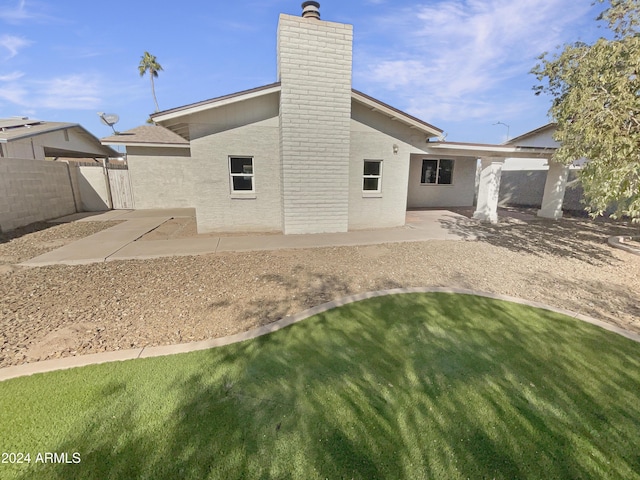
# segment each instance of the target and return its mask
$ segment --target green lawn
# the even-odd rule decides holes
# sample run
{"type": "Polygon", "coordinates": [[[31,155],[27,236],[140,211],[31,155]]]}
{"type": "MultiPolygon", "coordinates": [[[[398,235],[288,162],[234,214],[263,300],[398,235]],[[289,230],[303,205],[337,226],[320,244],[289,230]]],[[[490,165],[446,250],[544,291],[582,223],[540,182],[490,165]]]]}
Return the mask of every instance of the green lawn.
{"type": "Polygon", "coordinates": [[[334,309],[267,336],[226,347],[182,355],[99,365],[0,382],[0,451],[31,453],[31,464],[0,464],[1,479],[83,479],[282,478],[311,479],[534,478],[583,478],[640,479],[640,344],[569,317],[502,301],[466,295],[435,293],[379,297],[334,309]],[[36,464],[38,452],[79,453],[80,464],[36,464]]]}

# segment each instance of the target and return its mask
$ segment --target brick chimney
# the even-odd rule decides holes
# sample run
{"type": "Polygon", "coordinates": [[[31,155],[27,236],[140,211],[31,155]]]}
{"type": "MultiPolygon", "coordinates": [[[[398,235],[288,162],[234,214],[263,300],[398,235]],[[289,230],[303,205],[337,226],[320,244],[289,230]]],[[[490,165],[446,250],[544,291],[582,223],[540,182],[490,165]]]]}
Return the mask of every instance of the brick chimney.
{"type": "Polygon", "coordinates": [[[348,229],[350,133],[353,26],[320,20],[319,2],[306,1],[302,4],[303,16],[280,15],[278,29],[278,77],[281,84],[280,107],[280,147],[282,168],[283,216],[284,234],[342,232],[348,229]]]}

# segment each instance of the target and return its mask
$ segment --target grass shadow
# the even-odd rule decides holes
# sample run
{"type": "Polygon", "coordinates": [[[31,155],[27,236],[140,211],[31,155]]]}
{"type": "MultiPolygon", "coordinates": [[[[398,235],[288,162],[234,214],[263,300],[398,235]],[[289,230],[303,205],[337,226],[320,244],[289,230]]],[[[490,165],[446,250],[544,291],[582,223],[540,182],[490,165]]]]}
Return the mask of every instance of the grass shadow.
{"type": "Polygon", "coordinates": [[[76,479],[137,478],[541,478],[640,478],[639,438],[640,420],[640,350],[636,343],[566,317],[485,298],[446,294],[410,295],[374,298],[328,312],[271,335],[226,347],[187,355],[92,367],[93,382],[86,382],[83,375],[61,372],[48,377],[61,391],[87,396],[86,409],[66,412],[69,424],[56,443],[41,443],[58,451],[82,451],[81,465],[55,465],[31,470],[16,478],[76,479]]]}

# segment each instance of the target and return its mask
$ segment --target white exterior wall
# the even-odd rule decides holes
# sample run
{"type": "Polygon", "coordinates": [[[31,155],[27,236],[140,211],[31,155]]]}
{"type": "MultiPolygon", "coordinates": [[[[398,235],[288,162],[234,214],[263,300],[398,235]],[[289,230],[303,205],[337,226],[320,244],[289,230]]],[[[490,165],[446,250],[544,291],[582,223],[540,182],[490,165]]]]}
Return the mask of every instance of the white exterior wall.
{"type": "Polygon", "coordinates": [[[195,201],[198,229],[199,233],[222,231],[234,232],[269,231],[282,231],[280,162],[278,116],[264,120],[199,138],[191,141],[192,161],[198,174],[191,187],[195,193],[195,201]],[[253,156],[254,178],[254,193],[231,193],[229,156],[253,156]]]}
{"type": "Polygon", "coordinates": [[[8,231],[35,222],[55,218],[77,212],[76,210],[67,163],[28,159],[0,158],[0,231],[8,231]]]}
{"type": "Polygon", "coordinates": [[[474,199],[477,162],[475,158],[466,157],[444,156],[440,158],[454,159],[453,181],[452,185],[424,185],[420,184],[421,179],[422,159],[436,159],[440,157],[429,155],[413,154],[411,158],[409,177],[408,197],[407,208],[452,207],[472,206],[474,199]]]}
{"type": "Polygon", "coordinates": [[[349,229],[379,228],[401,226],[405,224],[407,199],[407,182],[409,171],[410,145],[357,121],[353,120],[351,130],[350,194],[349,203],[349,229]],[[381,193],[377,194],[363,191],[363,174],[364,160],[382,160],[381,193]],[[393,154],[393,144],[398,145],[398,154],[393,154]]]}
{"type": "Polygon", "coordinates": [[[284,233],[299,233],[343,232],[348,230],[349,198],[349,178],[352,50],[353,30],[351,25],[330,22],[281,14],[278,28],[278,72],[281,85],[280,108],[280,149],[282,161],[282,208],[284,233]]]}
{"type": "Polygon", "coordinates": [[[193,183],[198,174],[192,159],[186,156],[188,149],[134,147],[128,146],[127,160],[135,207],[137,209],[170,208],[192,208],[195,204],[193,183]]]}
{"type": "Polygon", "coordinates": [[[10,141],[6,144],[7,157],[34,159],[45,160],[45,147],[76,152],[86,152],[87,156],[96,155],[96,157],[103,157],[104,153],[100,152],[95,143],[84,135],[80,135],[81,130],[77,127],[69,127],[71,128],[62,129],[44,133],[40,133],[34,136],[10,141]]]}

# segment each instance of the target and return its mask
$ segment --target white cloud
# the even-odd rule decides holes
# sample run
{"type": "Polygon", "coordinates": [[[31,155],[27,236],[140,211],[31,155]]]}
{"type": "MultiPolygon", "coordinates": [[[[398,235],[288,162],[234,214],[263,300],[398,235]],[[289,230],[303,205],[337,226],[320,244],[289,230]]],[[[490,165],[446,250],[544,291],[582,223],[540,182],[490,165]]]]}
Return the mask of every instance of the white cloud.
{"type": "Polygon", "coordinates": [[[4,59],[9,59],[15,57],[20,49],[25,47],[31,44],[31,42],[21,37],[10,35],[5,34],[0,37],[0,46],[8,51],[8,55],[4,59]]]}
{"type": "Polygon", "coordinates": [[[385,26],[385,42],[394,49],[385,53],[368,53],[369,57],[364,59],[365,69],[355,75],[375,89],[388,89],[400,94],[414,114],[427,113],[426,119],[451,120],[465,118],[479,118],[495,112],[498,103],[506,113],[521,107],[521,101],[509,101],[508,83],[518,78],[534,80],[528,73],[539,54],[561,43],[576,40],[570,36],[576,34],[575,23],[582,21],[590,9],[589,2],[568,7],[566,0],[518,0],[446,0],[396,11],[396,16],[380,19],[380,24],[385,26]]]}
{"type": "Polygon", "coordinates": [[[100,94],[100,83],[98,79],[89,75],[72,75],[68,76],[55,78],[39,84],[40,90],[39,106],[44,108],[59,109],[93,109],[97,108],[101,101],[100,94]]]}
{"type": "Polygon", "coordinates": [[[26,0],[19,0],[14,8],[4,4],[0,10],[0,19],[4,20],[10,23],[14,23],[31,18],[31,16],[26,10],[26,0]]]}
{"type": "Polygon", "coordinates": [[[16,72],[12,72],[7,74],[1,75],[0,76],[0,82],[12,82],[17,80],[23,77],[25,73],[17,71],[16,72]]]}
{"type": "Polygon", "coordinates": [[[0,77],[0,81],[4,82],[0,89],[0,99],[6,102],[23,108],[44,109],[60,109],[95,110],[101,103],[104,89],[98,77],[86,74],[65,76],[43,80],[36,80],[24,79],[23,75],[17,72],[0,77]]]}

